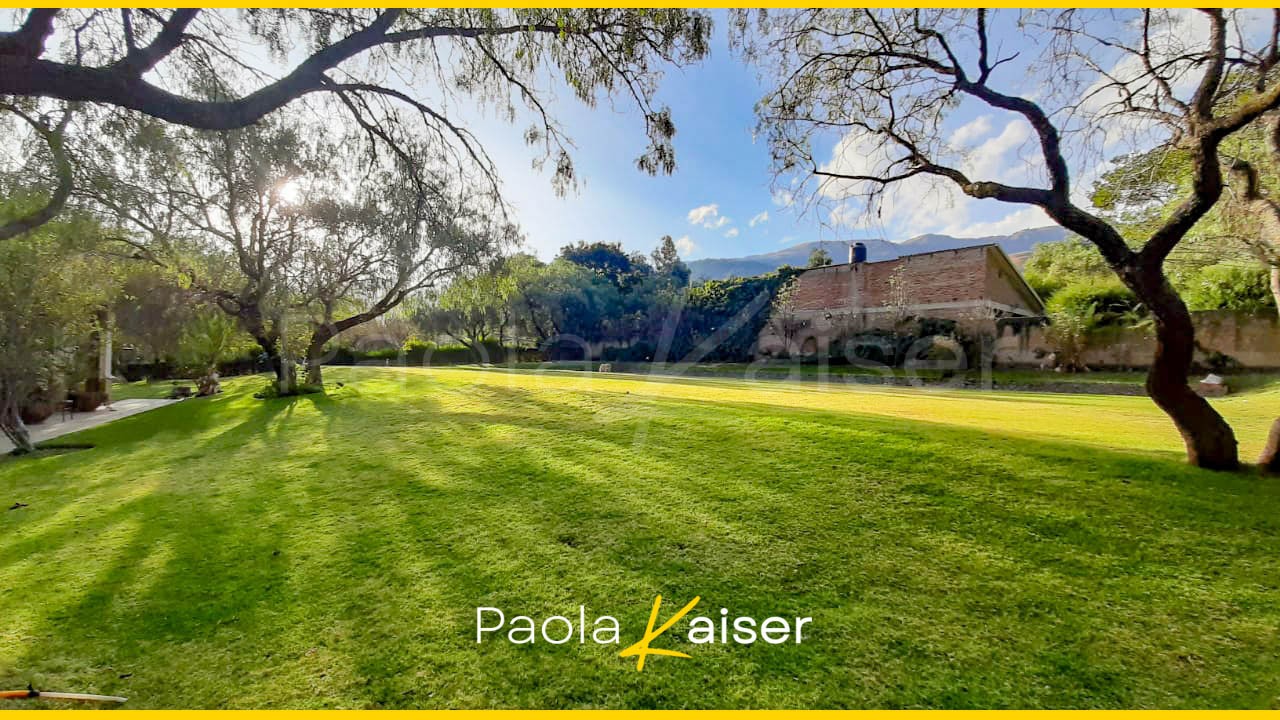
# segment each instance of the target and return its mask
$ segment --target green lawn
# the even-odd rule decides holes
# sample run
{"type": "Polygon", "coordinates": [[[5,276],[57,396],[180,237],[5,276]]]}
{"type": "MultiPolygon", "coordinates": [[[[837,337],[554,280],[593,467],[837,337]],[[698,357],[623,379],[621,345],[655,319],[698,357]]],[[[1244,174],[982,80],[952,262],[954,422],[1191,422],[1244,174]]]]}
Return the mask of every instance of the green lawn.
{"type": "MultiPolygon", "coordinates": [[[[91,450],[0,461],[0,506],[0,532],[0,686],[121,694],[137,707],[1280,707],[1280,481],[1186,468],[1170,425],[1145,398],[924,390],[486,370],[327,369],[331,395],[264,401],[251,398],[262,379],[230,380],[225,395],[176,404],[68,438],[97,445],[91,450]],[[668,633],[656,645],[687,651],[692,658],[650,657],[643,672],[617,655],[622,646],[474,643],[474,607],[497,606],[511,615],[610,614],[621,620],[624,646],[640,638],[656,593],[665,597],[663,616],[698,594],[704,614],[812,616],[803,645],[694,646],[668,633]]],[[[1218,400],[1252,459],[1280,405],[1280,392],[1270,389],[1218,400]]]]}
{"type": "Polygon", "coordinates": [[[111,396],[113,400],[141,398],[146,399],[161,399],[168,398],[176,386],[185,386],[194,390],[194,380],[143,380],[134,382],[116,382],[111,385],[111,396]]]}
{"type": "MultiPolygon", "coordinates": [[[[1071,392],[1088,391],[1111,394],[1144,394],[1146,371],[1096,371],[1069,373],[1027,369],[994,369],[985,374],[979,369],[945,373],[939,370],[917,369],[909,377],[905,370],[851,365],[826,365],[780,360],[753,363],[701,363],[682,367],[674,373],[684,376],[760,379],[815,380],[825,377],[833,381],[858,381],[870,384],[891,384],[893,379],[931,386],[941,384],[979,389],[1052,390],[1071,392]]],[[[1242,371],[1227,374],[1225,379],[1233,392],[1280,389],[1280,371],[1242,371]]],[[[596,370],[601,363],[597,361],[559,361],[548,363],[519,363],[512,366],[518,369],[596,370]]],[[[665,373],[665,369],[648,363],[618,362],[612,364],[617,372],[642,374],[665,373]]]]}

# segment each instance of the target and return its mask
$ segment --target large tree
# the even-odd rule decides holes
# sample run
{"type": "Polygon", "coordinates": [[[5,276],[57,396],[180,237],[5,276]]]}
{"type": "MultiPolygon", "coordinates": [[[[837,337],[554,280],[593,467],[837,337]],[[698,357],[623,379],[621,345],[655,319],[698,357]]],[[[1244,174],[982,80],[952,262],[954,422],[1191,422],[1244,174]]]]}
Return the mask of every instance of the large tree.
{"type": "Polygon", "coordinates": [[[511,120],[521,106],[535,118],[524,138],[540,148],[539,162],[551,161],[557,187],[568,187],[575,178],[566,135],[549,111],[551,91],[543,85],[558,78],[586,103],[593,104],[599,94],[619,91],[635,102],[644,117],[648,144],[636,164],[649,173],[669,172],[675,167],[670,112],[653,100],[661,64],[694,62],[706,54],[710,23],[707,14],[677,9],[276,9],[226,10],[114,9],[33,9],[22,15],[13,30],[0,33],[0,93],[26,102],[0,106],[24,120],[43,138],[59,169],[56,188],[45,205],[0,227],[0,238],[28,230],[58,214],[73,181],[63,151],[65,116],[54,116],[66,103],[136,111],[173,124],[207,130],[231,130],[249,126],[305,96],[331,97],[333,109],[363,129],[372,145],[402,155],[405,144],[425,135],[449,141],[460,162],[475,163],[496,187],[497,174],[482,145],[451,107],[467,102],[492,102],[511,120]]]}
{"type": "MultiPolygon", "coordinates": [[[[21,454],[34,449],[19,411],[31,402],[52,403],[59,407],[66,396],[68,378],[74,382],[78,349],[95,328],[94,317],[115,291],[113,274],[103,270],[103,258],[98,253],[102,241],[101,228],[90,218],[72,214],[0,245],[0,430],[21,454]]],[[[26,202],[0,203],[0,219],[26,216],[41,202],[35,198],[26,202]]]]}
{"type": "Polygon", "coordinates": [[[196,293],[236,318],[268,357],[282,393],[296,392],[295,360],[306,359],[308,384],[321,384],[325,345],[340,333],[388,313],[411,294],[492,255],[510,232],[500,221],[496,197],[482,189],[452,187],[435,167],[447,162],[433,142],[404,144],[406,160],[396,156],[369,159],[342,129],[280,113],[242,130],[209,132],[174,128],[137,116],[125,117],[84,165],[98,171],[79,191],[124,223],[122,238],[138,257],[177,271],[196,293]]]}
{"type": "Polygon", "coordinates": [[[515,240],[515,227],[501,223],[487,211],[493,203],[477,205],[461,197],[449,197],[444,189],[424,198],[402,174],[390,172],[368,181],[356,201],[346,203],[323,199],[308,210],[316,221],[311,232],[304,235],[306,245],[296,262],[296,292],[308,315],[311,328],[305,351],[307,385],[321,385],[326,346],[339,334],[380,317],[401,305],[408,297],[482,265],[515,240]]]}
{"type": "Polygon", "coordinates": [[[817,10],[756,14],[759,35],[750,33],[751,15],[737,15],[741,43],[776,83],[757,109],[781,176],[806,176],[811,186],[874,204],[889,187],[920,177],[938,178],[970,197],[1040,207],[1050,219],[1096,245],[1112,270],[1153,313],[1157,347],[1145,385],[1152,399],[1170,416],[1183,437],[1191,464],[1229,470],[1238,466],[1237,440],[1226,420],[1187,385],[1195,341],[1189,311],[1163,272],[1166,257],[1222,196],[1224,185],[1220,150],[1224,141],[1280,105],[1280,80],[1273,71],[1280,57],[1280,12],[1275,13],[1272,32],[1258,32],[1256,18],[1238,18],[1218,9],[1180,19],[1164,11],[1136,11],[1125,17],[1091,11],[1040,11],[1009,19],[985,10],[817,10]],[[1191,188],[1137,247],[1131,247],[1116,227],[1078,203],[1071,162],[1084,151],[1068,144],[1067,130],[1085,139],[1109,123],[1121,123],[1138,133],[1170,141],[1186,151],[1191,166],[1191,188]],[[952,112],[963,104],[1017,117],[1030,129],[1046,182],[1023,184],[972,175],[974,169],[949,142],[952,112]],[[817,160],[822,138],[841,141],[874,161],[854,170],[817,160]],[[1009,48],[1044,48],[1036,65],[1009,48]],[[1200,38],[1194,30],[1200,20],[1206,30],[1200,38]]]}

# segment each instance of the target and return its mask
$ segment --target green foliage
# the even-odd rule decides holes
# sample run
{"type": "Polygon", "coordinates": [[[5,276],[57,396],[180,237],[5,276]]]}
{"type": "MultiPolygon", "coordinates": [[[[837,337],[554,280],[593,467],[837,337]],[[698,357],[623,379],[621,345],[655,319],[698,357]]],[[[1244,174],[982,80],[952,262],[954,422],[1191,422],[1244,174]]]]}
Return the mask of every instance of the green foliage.
{"type": "Polygon", "coordinates": [[[902,324],[895,330],[876,329],[840,335],[832,340],[828,361],[833,365],[849,363],[855,365],[880,365],[895,367],[932,360],[955,362],[957,371],[976,364],[982,355],[982,338],[963,332],[956,320],[922,317],[902,324]]]}
{"type": "Polygon", "coordinates": [[[831,265],[833,262],[831,255],[823,248],[815,248],[808,257],[807,264],[807,268],[813,268],[831,265]]]}
{"type": "Polygon", "coordinates": [[[560,251],[559,258],[591,270],[608,278],[612,283],[620,288],[624,288],[638,281],[639,277],[652,273],[652,268],[642,254],[627,254],[619,243],[594,242],[590,244],[580,241],[576,244],[564,246],[560,251]]]}
{"type": "MultiPolygon", "coordinates": [[[[88,217],[65,213],[62,219],[10,239],[0,241],[0,425],[12,421],[19,407],[35,394],[60,399],[59,391],[78,383],[77,351],[92,330],[96,311],[106,305],[118,288],[119,278],[114,265],[98,253],[104,243],[101,226],[88,217]]],[[[12,199],[0,206],[0,221],[24,213],[26,202],[12,199]]]]}
{"type": "Polygon", "coordinates": [[[785,265],[772,273],[755,277],[708,281],[690,289],[672,343],[670,360],[688,359],[708,362],[749,360],[752,356],[758,335],[768,320],[774,298],[788,282],[802,271],[785,265]],[[711,337],[719,341],[706,354],[702,354],[702,346],[711,337]]]}
{"type": "Polygon", "coordinates": [[[1132,292],[1115,279],[1105,279],[1077,281],[1063,287],[1046,302],[1046,309],[1050,316],[1062,314],[1091,318],[1090,327],[1118,326],[1128,324],[1145,315],[1145,311],[1132,292]]]}
{"type": "Polygon", "coordinates": [[[183,331],[179,348],[179,358],[183,363],[191,365],[200,373],[212,373],[221,362],[229,361],[253,352],[257,347],[252,337],[242,331],[234,319],[218,309],[206,308],[192,314],[183,331]]]}
{"type": "Polygon", "coordinates": [[[265,400],[304,395],[316,395],[325,393],[325,389],[323,385],[319,384],[299,384],[291,391],[286,393],[282,393],[278,382],[272,381],[266,384],[258,391],[253,393],[253,398],[261,400],[265,400]]]}
{"type": "Polygon", "coordinates": [[[1096,279],[1115,278],[1095,246],[1083,239],[1073,238],[1061,242],[1043,243],[1037,245],[1023,267],[1023,274],[1027,281],[1045,301],[1070,283],[1096,279]]]}
{"type": "Polygon", "coordinates": [[[671,235],[665,235],[661,240],[659,246],[652,252],[653,267],[655,272],[660,275],[664,275],[670,278],[672,284],[677,287],[682,287],[688,284],[690,277],[689,267],[680,258],[671,235]]]}
{"type": "Polygon", "coordinates": [[[1275,300],[1269,289],[1268,269],[1260,266],[1243,266],[1233,263],[1222,263],[1203,267],[1193,272],[1181,273],[1173,279],[1175,284],[1190,310],[1229,310],[1249,314],[1270,315],[1276,312],[1275,300]]]}
{"type": "Polygon", "coordinates": [[[1108,327],[1130,327],[1146,322],[1146,311],[1131,292],[1117,280],[1104,278],[1093,280],[1079,280],[1063,286],[1046,303],[1046,313],[1050,322],[1046,330],[1046,338],[1055,349],[1059,365],[1072,371],[1084,368],[1083,355],[1095,338],[1100,329],[1108,327]]]}

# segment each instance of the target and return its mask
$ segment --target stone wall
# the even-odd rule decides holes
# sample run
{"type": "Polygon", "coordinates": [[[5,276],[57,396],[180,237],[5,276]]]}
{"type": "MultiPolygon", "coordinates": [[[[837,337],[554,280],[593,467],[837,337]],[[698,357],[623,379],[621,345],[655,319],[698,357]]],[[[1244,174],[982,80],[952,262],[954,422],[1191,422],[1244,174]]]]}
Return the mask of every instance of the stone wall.
{"type": "MultiPolygon", "coordinates": [[[[1196,353],[1197,362],[1206,361],[1206,351],[1221,353],[1235,359],[1243,367],[1253,369],[1280,369],[1280,325],[1276,318],[1241,315],[1225,311],[1193,312],[1197,341],[1202,349],[1196,353]]],[[[1147,367],[1153,355],[1155,344],[1151,329],[1111,328],[1103,331],[1091,344],[1083,359],[1085,364],[1098,369],[1147,367]]],[[[1029,323],[1012,323],[1002,325],[996,342],[994,359],[997,365],[1013,367],[1038,367],[1049,364],[1047,358],[1054,350],[1046,341],[1043,326],[1029,323]]]]}

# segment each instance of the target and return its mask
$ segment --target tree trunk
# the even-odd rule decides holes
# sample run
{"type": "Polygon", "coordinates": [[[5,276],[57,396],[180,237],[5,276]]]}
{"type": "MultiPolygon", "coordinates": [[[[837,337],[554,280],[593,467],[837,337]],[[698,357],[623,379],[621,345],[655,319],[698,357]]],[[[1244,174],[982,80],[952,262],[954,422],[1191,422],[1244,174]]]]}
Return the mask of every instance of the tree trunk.
{"type": "Polygon", "coordinates": [[[1148,307],[1155,319],[1156,337],[1155,355],[1146,380],[1146,388],[1151,398],[1173,421],[1184,439],[1189,463],[1204,468],[1220,470],[1236,470],[1239,466],[1237,441],[1231,428],[1212,406],[1189,387],[1188,380],[1194,354],[1194,330],[1189,311],[1159,270],[1132,283],[1131,287],[1148,307]]]}
{"type": "Polygon", "coordinates": [[[307,349],[306,365],[305,384],[311,386],[323,386],[322,367],[323,343],[318,346],[313,342],[307,349]]]}
{"type": "Polygon", "coordinates": [[[19,455],[31,452],[35,449],[30,439],[29,433],[20,416],[17,405],[10,407],[6,406],[0,413],[0,429],[14,446],[13,454],[19,455]]]}
{"type": "Polygon", "coordinates": [[[268,357],[268,361],[272,370],[275,375],[278,394],[282,396],[297,394],[298,390],[296,367],[296,363],[292,358],[284,357],[278,350],[274,339],[263,336],[255,336],[255,339],[268,357]]]}
{"type": "Polygon", "coordinates": [[[305,383],[308,385],[323,386],[322,367],[324,356],[324,349],[327,343],[336,336],[333,323],[323,325],[317,324],[313,325],[313,331],[306,352],[306,366],[305,383]]]}
{"type": "Polygon", "coordinates": [[[1280,417],[1273,422],[1269,435],[1268,440],[1263,452],[1258,461],[1258,465],[1263,472],[1271,474],[1280,474],[1280,417]]]}
{"type": "Polygon", "coordinates": [[[289,396],[298,394],[297,364],[294,358],[277,355],[274,360],[277,378],[277,388],[279,396],[289,396]]]}

